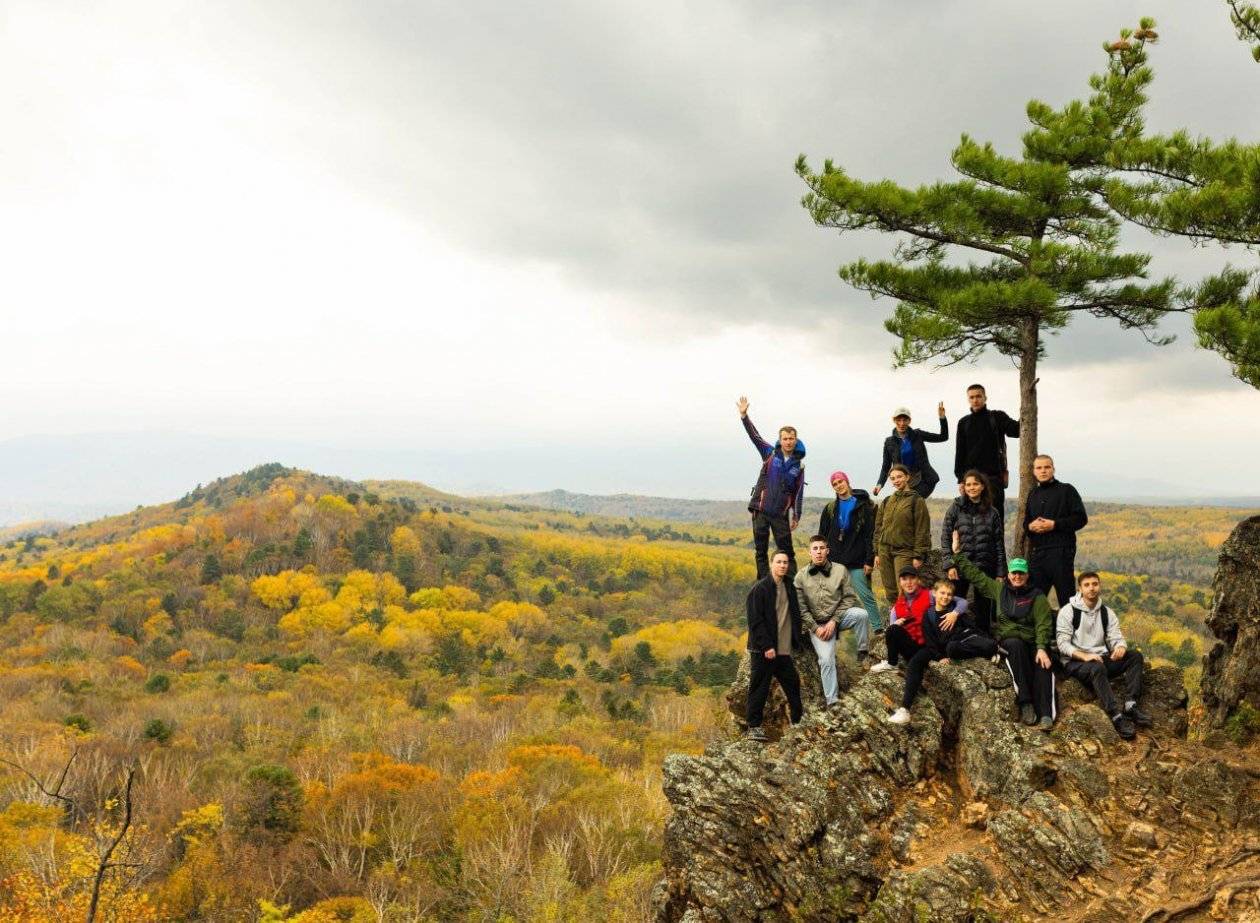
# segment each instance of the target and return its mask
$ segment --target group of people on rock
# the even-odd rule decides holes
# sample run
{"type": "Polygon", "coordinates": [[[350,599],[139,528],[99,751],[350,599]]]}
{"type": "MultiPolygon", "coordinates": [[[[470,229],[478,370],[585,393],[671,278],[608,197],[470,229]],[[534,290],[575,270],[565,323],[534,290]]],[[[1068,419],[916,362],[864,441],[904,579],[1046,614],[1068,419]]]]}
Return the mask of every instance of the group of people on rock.
{"type": "Polygon", "coordinates": [[[910,410],[901,406],[893,412],[894,429],[884,443],[880,474],[871,492],[853,488],[844,470],[833,471],[829,480],[835,496],[822,510],[817,531],[809,540],[809,565],[797,570],[792,534],[803,515],[805,445],[794,427],[782,426],[773,446],[759,434],[748,415],[749,401],[742,396],[736,404],[743,425],[762,461],[749,503],[758,578],[747,599],[750,676],[746,718],[749,738],[765,741],[763,710],[775,678],[787,697],[792,723],[802,720],[803,703],[792,651],[803,650],[806,636],[817,655],[826,708],[840,707],[835,650],[841,632],[853,631],[858,665],[876,674],[904,669],[902,702],[887,720],[906,725],[929,664],[987,657],[1010,672],[1021,722],[1050,732],[1056,720],[1056,673],[1075,677],[1094,693],[1120,736],[1129,740],[1152,719],[1137,706],[1142,692],[1142,654],[1128,647],[1115,612],[1103,604],[1101,577],[1094,571],[1075,574],[1076,534],[1089,523],[1078,490],[1056,478],[1053,458],[1038,454],[1021,530],[1027,535],[1028,558],[1008,559],[1005,544],[1005,490],[1009,484],[1006,439],[1019,437],[1019,420],[988,407],[984,386],[975,384],[966,389],[970,412],[956,427],[955,472],[959,494],[946,512],[941,532],[943,573],[932,572],[931,516],[925,501],[941,479],[931,464],[925,444],[947,441],[950,431],[943,402],[938,405],[939,433],[912,428],[910,410]],[[877,570],[889,608],[887,625],[876,603],[870,579],[877,570]],[[882,635],[887,654],[876,662],[870,652],[872,638],[882,635]],[[1110,679],[1123,676],[1124,701],[1115,698],[1110,679]],[[873,500],[890,481],[893,489],[877,506],[873,500]],[[1056,615],[1047,596],[1053,588],[1059,608],[1056,615]],[[768,553],[772,535],[777,551],[768,553]]]}

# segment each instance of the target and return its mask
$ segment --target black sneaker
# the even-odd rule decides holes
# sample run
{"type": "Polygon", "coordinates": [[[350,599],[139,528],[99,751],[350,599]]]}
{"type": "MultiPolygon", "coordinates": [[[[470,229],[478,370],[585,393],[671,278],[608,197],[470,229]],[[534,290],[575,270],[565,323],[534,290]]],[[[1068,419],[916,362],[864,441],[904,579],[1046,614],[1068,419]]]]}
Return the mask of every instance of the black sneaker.
{"type": "Polygon", "coordinates": [[[1136,735],[1136,730],[1135,723],[1124,713],[1119,713],[1112,718],[1112,721],[1116,731],[1120,737],[1126,740],[1132,740],[1136,735]]]}
{"type": "Polygon", "coordinates": [[[1151,716],[1144,712],[1135,705],[1124,710],[1124,714],[1133,724],[1141,727],[1148,728],[1153,725],[1153,720],[1151,716]]]}
{"type": "Polygon", "coordinates": [[[1036,724],[1038,720],[1035,710],[1032,704],[1025,704],[1020,707],[1020,719],[1023,724],[1028,726],[1032,726],[1036,724]]]}
{"type": "Polygon", "coordinates": [[[746,738],[749,740],[759,742],[764,742],[768,741],[768,736],[762,727],[758,726],[759,727],[750,727],[747,732],[746,738]]]}

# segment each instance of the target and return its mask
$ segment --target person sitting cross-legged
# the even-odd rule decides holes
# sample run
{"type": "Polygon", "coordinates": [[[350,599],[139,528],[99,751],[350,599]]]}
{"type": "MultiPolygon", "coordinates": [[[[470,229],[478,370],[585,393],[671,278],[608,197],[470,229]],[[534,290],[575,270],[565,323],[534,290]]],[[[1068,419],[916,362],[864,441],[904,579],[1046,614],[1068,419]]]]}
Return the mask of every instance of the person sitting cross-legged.
{"type": "Polygon", "coordinates": [[[1042,731],[1052,731],[1056,717],[1055,680],[1050,652],[1054,639],[1054,619],[1047,597],[1030,584],[1027,561],[1018,558],[1008,561],[1006,580],[991,578],[974,565],[962,551],[961,535],[956,529],[952,538],[955,565],[977,590],[996,604],[996,635],[998,643],[1006,652],[1005,663],[1012,677],[1021,721],[1027,725],[1038,725],[1042,731]]]}
{"type": "Polygon", "coordinates": [[[1137,726],[1150,727],[1153,719],[1137,707],[1142,691],[1143,658],[1140,652],[1128,649],[1115,612],[1102,603],[1100,576],[1093,571],[1082,573],[1078,579],[1078,592],[1058,613],[1056,623],[1057,646],[1064,659],[1064,671],[1095,692],[1100,706],[1110,717],[1117,732],[1123,739],[1133,739],[1137,726]],[[1122,676],[1125,684],[1125,700],[1122,708],[1111,689],[1110,679],[1114,676],[1122,676]]]}
{"type": "Polygon", "coordinates": [[[839,700],[835,653],[839,632],[853,630],[856,642],[858,663],[862,664],[868,655],[870,625],[866,609],[861,607],[847,568],[829,561],[829,541],[822,535],[813,535],[810,540],[809,549],[811,564],[796,574],[794,581],[800,606],[802,620],[818,658],[825,699],[828,707],[838,706],[839,700]]]}

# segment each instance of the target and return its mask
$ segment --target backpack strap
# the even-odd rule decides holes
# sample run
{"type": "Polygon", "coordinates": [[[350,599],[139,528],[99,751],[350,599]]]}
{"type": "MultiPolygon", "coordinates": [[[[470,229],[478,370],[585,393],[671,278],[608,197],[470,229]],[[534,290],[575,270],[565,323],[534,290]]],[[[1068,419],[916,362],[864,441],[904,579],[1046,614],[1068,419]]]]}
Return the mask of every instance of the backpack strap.
{"type": "Polygon", "coordinates": [[[1082,610],[1074,605],[1073,608],[1072,627],[1074,635],[1079,629],[1082,614],[1082,610]]]}

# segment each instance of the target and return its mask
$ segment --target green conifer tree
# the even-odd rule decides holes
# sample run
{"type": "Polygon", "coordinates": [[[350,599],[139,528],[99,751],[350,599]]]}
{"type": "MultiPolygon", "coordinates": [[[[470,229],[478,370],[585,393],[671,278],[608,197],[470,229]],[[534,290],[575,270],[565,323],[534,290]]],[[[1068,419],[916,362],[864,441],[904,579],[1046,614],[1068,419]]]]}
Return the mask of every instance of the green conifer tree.
{"type": "Polygon", "coordinates": [[[895,366],[934,360],[944,365],[973,360],[988,348],[1012,359],[1020,373],[1020,517],[1023,512],[1038,446],[1037,364],[1046,354],[1046,336],[1064,329],[1075,315],[1083,313],[1113,320],[1160,346],[1172,340],[1155,332],[1161,317],[1176,309],[1173,280],[1147,283],[1148,254],[1118,252],[1119,222],[1100,195],[1099,162],[1118,141],[1141,133],[1139,114],[1150,69],[1115,86],[1119,76],[1110,70],[1091,79],[1094,93],[1087,102],[1074,101],[1057,110],[1033,100],[1025,110],[1033,126],[1024,136],[1021,157],[1006,156],[964,134],[950,160],[961,179],[911,189],[887,180],[867,182],[852,178],[830,161],[815,173],[801,155],[795,169],[809,189],[802,202],[817,225],[844,232],[874,230],[900,237],[892,259],[873,262],[863,259],[840,267],[839,276],[852,287],[898,302],[885,327],[901,341],[894,353],[895,366]]]}

